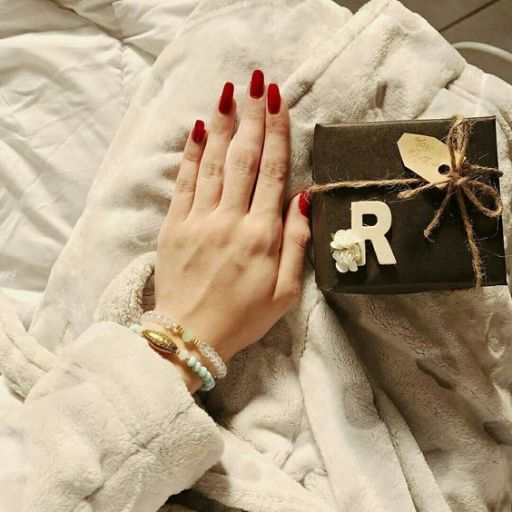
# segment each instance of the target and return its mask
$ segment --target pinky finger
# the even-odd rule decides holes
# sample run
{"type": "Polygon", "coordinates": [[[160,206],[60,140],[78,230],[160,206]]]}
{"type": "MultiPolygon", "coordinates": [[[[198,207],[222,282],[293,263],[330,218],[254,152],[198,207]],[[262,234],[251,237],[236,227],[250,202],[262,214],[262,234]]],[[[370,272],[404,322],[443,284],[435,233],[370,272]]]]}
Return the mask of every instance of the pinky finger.
{"type": "Polygon", "coordinates": [[[283,236],[277,281],[273,299],[279,303],[283,303],[286,308],[299,299],[301,293],[303,282],[303,267],[307,245],[311,237],[308,217],[302,213],[299,207],[300,194],[296,194],[290,201],[287,209],[283,232],[283,236]]]}
{"type": "Polygon", "coordinates": [[[187,216],[191,209],[195,193],[197,177],[201,160],[206,144],[207,134],[204,122],[198,118],[188,136],[183,153],[182,162],[176,180],[169,210],[167,215],[173,219],[183,219],[187,216]]]}

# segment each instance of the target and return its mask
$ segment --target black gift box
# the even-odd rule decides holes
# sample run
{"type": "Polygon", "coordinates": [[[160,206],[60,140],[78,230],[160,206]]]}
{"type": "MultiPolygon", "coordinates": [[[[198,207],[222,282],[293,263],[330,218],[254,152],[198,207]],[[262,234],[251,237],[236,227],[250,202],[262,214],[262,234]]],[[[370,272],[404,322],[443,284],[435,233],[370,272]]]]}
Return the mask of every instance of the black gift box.
{"type": "MultiPolygon", "coordinates": [[[[473,287],[475,282],[471,255],[460,211],[454,197],[451,201],[430,241],[422,233],[433,217],[446,192],[436,188],[424,191],[411,199],[399,199],[396,194],[405,187],[372,187],[366,188],[346,188],[317,193],[312,195],[312,233],[316,282],[323,291],[355,293],[408,293],[428,290],[466,288],[473,287]],[[366,242],[366,264],[354,272],[340,273],[336,268],[330,247],[331,233],[351,227],[351,202],[371,200],[384,201],[392,212],[392,227],[386,235],[397,261],[396,265],[379,265],[371,243],[366,242]]],[[[315,125],[312,160],[314,183],[321,184],[344,180],[374,180],[409,177],[418,178],[416,174],[404,166],[397,143],[405,132],[432,136],[445,142],[453,119],[440,119],[349,124],[315,125]]],[[[484,286],[506,284],[503,232],[501,216],[493,218],[485,216],[471,203],[465,199],[485,270],[484,286]]],[[[472,128],[466,156],[470,163],[488,167],[497,167],[496,127],[494,117],[470,118],[472,128]]],[[[499,178],[493,175],[489,181],[499,190],[499,178]]]]}

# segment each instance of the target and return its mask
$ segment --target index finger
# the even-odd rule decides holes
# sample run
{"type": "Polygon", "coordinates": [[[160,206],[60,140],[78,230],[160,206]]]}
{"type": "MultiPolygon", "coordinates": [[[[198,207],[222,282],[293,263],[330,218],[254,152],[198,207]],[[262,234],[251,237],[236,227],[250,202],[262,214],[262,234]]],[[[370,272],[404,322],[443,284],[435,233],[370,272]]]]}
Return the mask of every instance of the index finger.
{"type": "Polygon", "coordinates": [[[290,128],[288,108],[285,101],[282,101],[278,85],[272,82],[268,87],[267,94],[267,103],[265,123],[265,136],[260,165],[250,211],[255,212],[264,212],[281,215],[283,207],[284,193],[289,172],[290,158],[290,128]]]}

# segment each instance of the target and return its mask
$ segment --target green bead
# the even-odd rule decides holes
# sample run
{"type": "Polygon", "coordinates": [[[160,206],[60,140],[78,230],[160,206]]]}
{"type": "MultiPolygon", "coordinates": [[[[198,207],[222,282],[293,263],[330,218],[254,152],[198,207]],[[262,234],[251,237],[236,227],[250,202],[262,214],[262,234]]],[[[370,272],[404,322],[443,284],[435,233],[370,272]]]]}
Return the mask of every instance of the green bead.
{"type": "Polygon", "coordinates": [[[207,369],[203,366],[199,371],[199,375],[200,377],[204,377],[206,375],[207,371],[207,369]]]}
{"type": "Polygon", "coordinates": [[[193,367],[195,364],[197,360],[195,356],[190,356],[190,357],[187,362],[187,363],[189,367],[193,367]]]}
{"type": "Polygon", "coordinates": [[[186,343],[192,341],[194,338],[194,336],[189,329],[184,329],[182,333],[182,340],[186,343]]]}
{"type": "Polygon", "coordinates": [[[205,381],[201,387],[202,390],[207,391],[211,390],[215,385],[215,382],[207,381],[205,381]]]}
{"type": "Polygon", "coordinates": [[[198,361],[197,361],[194,366],[194,370],[197,374],[202,367],[202,364],[198,361]]]}

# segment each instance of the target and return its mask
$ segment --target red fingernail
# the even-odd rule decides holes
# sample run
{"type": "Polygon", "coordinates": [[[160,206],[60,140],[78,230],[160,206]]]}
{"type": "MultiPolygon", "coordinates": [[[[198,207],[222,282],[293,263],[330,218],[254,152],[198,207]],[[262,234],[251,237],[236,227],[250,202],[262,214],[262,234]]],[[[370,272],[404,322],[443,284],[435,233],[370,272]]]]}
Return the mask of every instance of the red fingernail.
{"type": "Polygon", "coordinates": [[[234,88],[234,84],[231,82],[225,82],[219,103],[218,109],[221,113],[226,114],[230,112],[232,103],[234,88]]]}
{"type": "Polygon", "coordinates": [[[276,83],[271,83],[268,88],[268,109],[271,114],[277,114],[280,109],[281,98],[279,88],[276,83]]]}
{"type": "Polygon", "coordinates": [[[311,203],[311,195],[308,191],[304,191],[300,193],[298,205],[301,212],[301,213],[307,217],[309,216],[309,212],[311,203]]]}
{"type": "Polygon", "coordinates": [[[199,143],[202,141],[205,133],[204,123],[203,121],[198,119],[195,123],[192,133],[192,138],[194,142],[199,143]]]}
{"type": "Polygon", "coordinates": [[[264,75],[262,71],[258,69],[253,71],[250,84],[250,93],[251,97],[255,98],[259,98],[263,95],[264,89],[264,75]]]}

